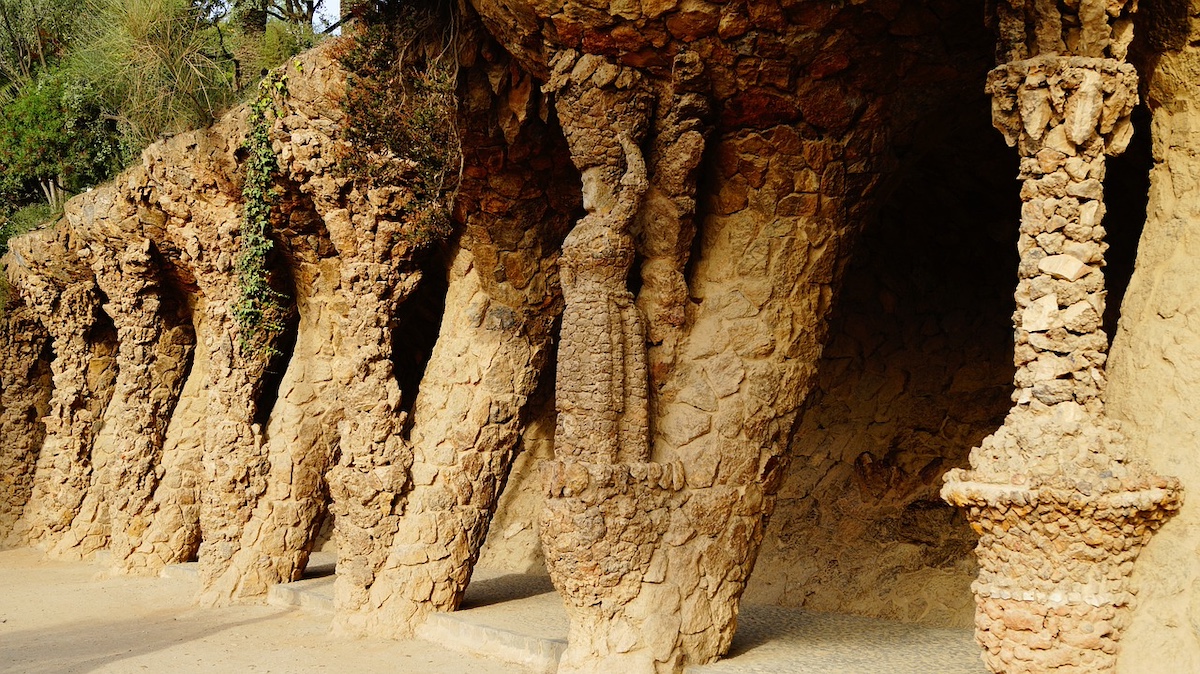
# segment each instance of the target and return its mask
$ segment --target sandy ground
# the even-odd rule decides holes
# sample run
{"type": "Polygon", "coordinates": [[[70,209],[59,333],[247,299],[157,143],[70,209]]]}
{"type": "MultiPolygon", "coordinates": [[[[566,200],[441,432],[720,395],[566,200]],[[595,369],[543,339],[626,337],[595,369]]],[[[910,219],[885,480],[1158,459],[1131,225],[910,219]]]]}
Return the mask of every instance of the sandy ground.
{"type": "Polygon", "coordinates": [[[388,672],[394,674],[519,674],[520,668],[456,653],[423,641],[348,640],[329,636],[329,617],[269,606],[243,606],[219,609],[200,609],[193,606],[194,583],[183,579],[112,577],[93,565],[44,561],[32,550],[0,550],[0,672],[28,674],[153,672],[158,673],[220,672],[225,673],[388,672]]]}

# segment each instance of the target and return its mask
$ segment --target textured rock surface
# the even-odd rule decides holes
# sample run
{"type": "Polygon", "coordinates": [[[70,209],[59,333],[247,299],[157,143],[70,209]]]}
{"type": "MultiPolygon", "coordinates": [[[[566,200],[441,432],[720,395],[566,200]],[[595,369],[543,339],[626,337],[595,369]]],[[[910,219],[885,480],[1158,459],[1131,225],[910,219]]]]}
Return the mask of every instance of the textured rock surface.
{"type": "Polygon", "coordinates": [[[1197,8],[1193,3],[1158,3],[1147,8],[1149,25],[1155,32],[1153,44],[1165,52],[1143,72],[1147,101],[1152,111],[1153,167],[1147,220],[1138,247],[1137,265],[1123,305],[1108,370],[1110,379],[1107,410],[1122,422],[1132,453],[1145,458],[1152,469],[1179,477],[1189,495],[1178,515],[1148,543],[1132,576],[1140,590],[1131,623],[1123,639],[1116,671],[1130,674],[1163,671],[1189,671],[1200,668],[1200,613],[1196,605],[1198,568],[1193,562],[1200,539],[1200,510],[1194,496],[1200,484],[1200,470],[1194,458],[1198,427],[1194,411],[1200,338],[1191,320],[1198,284],[1194,226],[1200,216],[1193,194],[1197,164],[1195,153],[1200,144],[1194,127],[1200,93],[1196,75],[1200,57],[1194,45],[1197,8]]]}
{"type": "Polygon", "coordinates": [[[27,306],[11,299],[0,320],[0,396],[0,546],[5,545],[32,492],[35,468],[45,432],[42,419],[47,413],[51,389],[50,374],[46,350],[49,336],[27,306]]]}
{"type": "Polygon", "coordinates": [[[134,550],[160,541],[142,539],[154,511],[153,496],[159,483],[166,430],[179,397],[190,352],[194,342],[189,319],[176,298],[162,295],[160,284],[164,278],[151,256],[149,241],[141,240],[122,250],[102,251],[92,265],[106,298],[105,311],[113,317],[117,330],[117,374],[112,401],[106,414],[105,441],[112,444],[113,457],[109,468],[111,532],[110,547],[114,564],[121,570],[139,570],[143,564],[134,550]]]}
{"type": "Polygon", "coordinates": [[[972,552],[976,539],[963,516],[937,498],[944,470],[966,465],[969,448],[995,429],[1009,409],[1012,376],[1012,270],[1017,265],[1015,220],[1019,217],[1018,186],[1011,181],[1012,153],[992,129],[983,93],[928,117],[919,152],[905,163],[890,183],[878,215],[868,219],[838,295],[816,380],[789,448],[790,462],[743,601],[753,604],[768,603],[942,625],[968,626],[974,623],[968,585],[977,573],[972,552]]]}
{"type": "Polygon", "coordinates": [[[464,165],[455,216],[466,227],[458,245],[449,249],[445,313],[413,407],[408,443],[413,459],[406,509],[370,592],[369,612],[357,619],[362,629],[386,635],[409,634],[429,611],[455,609],[465,591],[517,447],[525,406],[549,361],[552,321],[561,305],[553,259],[578,197],[572,194],[576,178],[570,171],[555,175],[551,168],[566,161],[564,144],[533,113],[541,100],[527,75],[516,71],[498,48],[481,36],[482,47],[465,61],[460,128],[464,165]]]}
{"type": "MultiPolygon", "coordinates": [[[[330,521],[338,554],[335,629],[355,634],[408,636],[430,612],[456,609],[481,554],[551,573],[573,624],[562,672],[674,672],[718,659],[731,646],[743,593],[784,603],[948,624],[963,623],[968,602],[967,520],[980,532],[976,625],[994,671],[1109,668],[1134,594],[1127,576],[1142,543],[1179,502],[1173,485],[1141,467],[1115,420],[1105,415],[1105,160],[1129,143],[1137,77],[1128,63],[1132,2],[1001,2],[994,17],[1003,65],[986,78],[994,122],[1021,155],[1021,232],[951,235],[938,206],[969,205],[958,227],[1007,218],[1003,201],[980,198],[996,177],[973,178],[979,142],[953,143],[960,111],[989,112],[982,94],[992,46],[978,19],[980,4],[931,0],[850,2],[477,2],[461,18],[453,50],[432,30],[406,58],[457,56],[457,130],[462,158],[449,239],[432,247],[413,204],[428,192],[418,161],[395,154],[374,157],[390,182],[345,173],[347,75],[336,62],[347,43],[333,41],[286,67],[289,93],[270,131],[280,165],[270,273],[292,312],[272,354],[247,347],[233,318],[248,113],[238,107],[212,127],[155,143],[120,179],[72,201],[58,226],[15,241],[7,266],[20,299],[5,332],[3,462],[14,467],[0,506],[0,531],[28,497],[15,538],[76,557],[110,546],[118,570],[145,574],[198,554],[205,605],[261,600],[271,585],[297,578],[330,521]],[[14,336],[29,319],[42,324],[55,356],[41,452],[30,479],[31,446],[7,438],[13,427],[37,429],[40,338],[14,336]],[[1012,281],[1000,280],[995,246],[1017,239],[1016,369],[1004,362],[1012,281]],[[939,478],[974,445],[969,472],[955,472],[945,493],[965,517],[932,500],[939,478]],[[996,430],[1010,378],[1017,406],[996,430]],[[950,148],[931,160],[931,138],[950,148]]],[[[1187,138],[1183,113],[1165,104],[1160,130],[1173,148],[1187,138]]],[[[1145,316],[1163,316],[1153,280],[1130,298],[1145,316]]],[[[1159,183],[1191,165],[1160,147],[1159,183]]],[[[1121,414],[1142,430],[1160,417],[1129,402],[1121,414]]],[[[1172,223],[1177,205],[1160,189],[1160,220],[1172,223]]]]}
{"type": "Polygon", "coordinates": [[[250,584],[230,565],[257,500],[264,493],[268,467],[261,424],[257,422],[257,404],[267,363],[262,355],[250,352],[240,338],[229,307],[237,297],[233,273],[240,209],[235,153],[246,132],[245,110],[240,109],[209,129],[181,134],[148,149],[143,156],[144,178],[152,206],[166,215],[159,246],[182,267],[204,300],[195,335],[207,358],[204,394],[202,484],[199,514],[203,542],[199,558],[203,587],[201,600],[204,605],[217,605],[264,589],[250,584]]]}
{"type": "Polygon", "coordinates": [[[105,446],[93,446],[113,390],[115,337],[111,321],[102,313],[96,284],[63,228],[40,231],[23,239],[13,250],[17,265],[9,264],[10,280],[22,299],[34,311],[51,337],[55,356],[51,363],[53,386],[49,414],[45,417],[46,437],[39,456],[31,495],[15,533],[28,543],[65,556],[75,556],[101,549],[108,543],[108,515],[105,495],[109,488],[105,472],[112,448],[105,446]]]}

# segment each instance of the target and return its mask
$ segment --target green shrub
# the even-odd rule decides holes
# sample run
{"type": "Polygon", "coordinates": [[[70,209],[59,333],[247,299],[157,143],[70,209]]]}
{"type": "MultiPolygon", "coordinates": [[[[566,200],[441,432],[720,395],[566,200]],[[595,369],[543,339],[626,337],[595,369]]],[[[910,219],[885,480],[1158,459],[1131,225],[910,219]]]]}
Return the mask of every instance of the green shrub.
{"type": "Polygon", "coordinates": [[[405,239],[416,249],[427,247],[449,236],[452,230],[450,210],[461,169],[461,147],[457,126],[457,56],[455,46],[455,19],[448,4],[389,3],[368,13],[362,24],[352,31],[352,44],[340,59],[350,74],[344,106],[347,113],[346,139],[351,142],[337,169],[367,190],[376,185],[406,185],[414,193],[401,215],[406,221],[405,239]]]}
{"type": "MultiPolygon", "coordinates": [[[[61,215],[61,211],[53,208],[46,204],[37,204],[20,209],[8,217],[0,220],[0,257],[8,252],[10,240],[15,237],[42,227],[54,221],[61,215]]],[[[2,314],[8,302],[11,291],[5,271],[4,265],[0,263],[0,314],[2,314]]]]}
{"type": "Polygon", "coordinates": [[[0,255],[7,253],[10,239],[39,228],[57,219],[62,211],[45,204],[36,204],[21,209],[4,219],[0,227],[0,255]]]}
{"type": "Polygon", "coordinates": [[[92,19],[73,61],[77,70],[101,92],[113,116],[120,122],[130,151],[138,150],[161,135],[204,126],[212,122],[232,99],[235,87],[233,61],[223,42],[218,27],[206,11],[187,0],[95,0],[92,19]]]}
{"type": "Polygon", "coordinates": [[[110,177],[122,164],[115,124],[103,117],[100,102],[94,92],[67,71],[53,69],[43,73],[36,81],[22,88],[12,101],[0,108],[0,193],[9,208],[41,197],[52,207],[59,208],[68,194],[96,184],[110,177]]]}

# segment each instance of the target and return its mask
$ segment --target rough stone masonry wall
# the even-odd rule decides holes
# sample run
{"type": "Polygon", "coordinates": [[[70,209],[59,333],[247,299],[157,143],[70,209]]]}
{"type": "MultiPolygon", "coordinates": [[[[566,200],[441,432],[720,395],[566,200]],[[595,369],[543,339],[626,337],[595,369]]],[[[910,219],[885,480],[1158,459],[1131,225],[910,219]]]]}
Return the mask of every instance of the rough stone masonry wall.
{"type": "Polygon", "coordinates": [[[147,193],[148,206],[166,215],[155,244],[185,273],[205,299],[195,335],[209,362],[202,370],[209,378],[204,388],[206,422],[203,426],[203,488],[200,493],[200,526],[204,541],[198,560],[203,589],[201,600],[206,605],[222,604],[245,594],[254,595],[260,588],[243,585],[243,578],[229,565],[239,546],[240,537],[265,486],[268,467],[261,426],[257,422],[257,404],[266,365],[265,354],[252,352],[242,343],[230,309],[237,296],[234,272],[236,240],[241,214],[238,185],[231,180],[237,173],[234,154],[246,132],[244,108],[208,129],[177,135],[143,153],[143,170],[133,172],[128,180],[147,193]]]}
{"type": "Polygon", "coordinates": [[[193,304],[191,330],[193,336],[192,360],[184,383],[165,431],[160,462],[154,469],[161,474],[145,516],[146,526],[139,536],[140,541],[124,567],[138,574],[158,574],[166,565],[181,563],[195,559],[201,540],[199,519],[200,493],[202,487],[203,429],[207,419],[205,393],[202,387],[208,379],[209,360],[205,345],[193,337],[203,330],[196,323],[204,315],[202,299],[190,298],[193,304]]]}
{"type": "Polygon", "coordinates": [[[329,230],[349,220],[348,212],[365,219],[372,211],[361,194],[345,194],[347,183],[330,175],[336,161],[343,114],[338,105],[345,83],[345,73],[323,53],[309,53],[293,61],[286,70],[288,96],[281,103],[272,130],[273,147],[281,162],[280,197],[272,209],[273,236],[280,248],[276,264],[284,269],[295,310],[295,329],[279,340],[281,352],[272,368],[279,373],[277,389],[266,388],[257,415],[264,420],[263,438],[267,471],[263,493],[258,497],[230,562],[230,572],[240,577],[245,595],[260,598],[271,585],[300,579],[328,511],[329,491],[326,477],[339,443],[339,423],[344,419],[341,386],[358,371],[339,369],[339,353],[356,338],[343,329],[351,299],[343,293],[343,258],[329,230]]]}
{"type": "MultiPolygon", "coordinates": [[[[905,103],[903,78],[911,78],[919,97],[943,93],[958,73],[916,66],[923,58],[942,59],[950,49],[938,34],[938,18],[956,17],[957,6],[779,6],[772,3],[585,7],[570,2],[536,8],[476,2],[489,27],[529,67],[554,81],[563,52],[570,49],[605,58],[593,85],[633,88],[638,77],[646,78],[654,91],[670,90],[681,59],[696,52],[718,107],[703,174],[709,189],[700,191],[698,241],[682,272],[689,290],[681,333],[669,327],[670,312],[648,312],[652,469],[633,473],[594,471],[578,458],[548,472],[549,502],[564,504],[552,531],[565,530],[568,517],[575,517],[582,541],[596,535],[583,522],[612,517],[605,541],[659,547],[642,568],[640,554],[614,570],[610,615],[599,621],[575,615],[571,667],[606,667],[622,661],[635,668],[668,671],[716,657],[729,646],[740,599],[784,465],[795,414],[814,376],[836,283],[886,157],[889,134],[905,127],[905,103]],[[686,479],[663,535],[653,517],[639,523],[603,509],[600,499],[651,508],[639,499],[639,486],[655,479],[666,493],[676,488],[661,481],[676,459],[686,467],[686,479]]],[[[611,150],[616,175],[584,185],[599,202],[620,183],[622,159],[634,154],[610,141],[626,128],[614,120],[604,150],[611,150]]],[[[637,447],[617,445],[614,469],[637,466],[637,447]]],[[[632,363],[627,340],[614,372],[632,363]]],[[[637,251],[648,258],[660,255],[646,248],[644,231],[637,251]]],[[[564,554],[564,546],[550,544],[546,556],[564,554]]],[[[583,78],[590,70],[575,66],[569,75],[583,78]]],[[[687,230],[665,218],[672,233],[687,230]]]]}
{"type": "Polygon", "coordinates": [[[32,492],[15,530],[17,540],[68,557],[100,549],[107,545],[108,515],[103,494],[108,488],[106,466],[112,453],[105,447],[95,448],[92,443],[103,426],[103,417],[113,390],[115,337],[111,323],[101,310],[98,290],[85,261],[80,261],[68,232],[57,229],[40,231],[12,244],[8,278],[24,303],[31,307],[53,341],[53,386],[49,414],[44,418],[47,435],[38,458],[32,492]]]}
{"type": "Polygon", "coordinates": [[[277,366],[283,370],[263,433],[269,468],[266,486],[243,533],[232,564],[246,579],[243,586],[255,589],[249,594],[258,595],[271,585],[300,579],[327,511],[328,495],[324,476],[333,458],[340,408],[334,382],[334,357],[342,334],[338,328],[342,299],[338,293],[339,278],[337,261],[320,218],[306,200],[293,197],[277,205],[281,226],[276,235],[287,260],[297,318],[294,337],[282,358],[287,362],[277,366]]]}
{"type": "Polygon", "coordinates": [[[58,351],[58,405],[77,419],[52,427],[26,517],[39,537],[52,519],[62,552],[81,556],[109,544],[110,515],[121,530],[113,541],[117,570],[148,574],[199,553],[204,604],[259,599],[271,584],[294,579],[303,571],[331,494],[340,547],[338,617],[341,628],[391,634],[408,633],[425,611],[453,609],[464,591],[525,420],[524,406],[541,379],[558,308],[556,251],[579,198],[561,134],[544,118],[545,103],[530,77],[487,40],[474,40],[464,56],[464,172],[457,215],[467,231],[447,247],[447,269],[425,263],[405,211],[412,194],[402,185],[367,186],[338,173],[345,74],[325,47],[289,64],[290,94],[272,131],[282,170],[273,221],[285,277],[300,317],[277,362],[245,348],[230,317],[241,205],[237,151],[246,132],[245,108],[235,109],[212,128],[180,134],[147,149],[141,165],[69,204],[64,222],[15,243],[9,267],[23,298],[38,301],[40,319],[60,341],[79,347],[58,351]],[[399,329],[431,332],[427,326],[396,326],[398,311],[427,273],[449,275],[451,308],[426,373],[405,373],[406,390],[399,389],[392,342],[399,329]],[[101,395],[115,374],[119,381],[112,405],[101,395]],[[116,319],[117,335],[105,332],[106,309],[116,319]],[[85,331],[66,321],[94,321],[100,329],[85,331]],[[121,365],[116,373],[107,365],[114,345],[121,365]],[[186,357],[194,330],[196,346],[189,371],[186,357]],[[275,392],[267,369],[282,369],[275,392]],[[107,472],[102,457],[121,453],[107,472]],[[91,377],[93,393],[73,383],[91,377]],[[417,398],[410,423],[405,398],[417,398]],[[58,297],[79,299],[68,307],[58,297]]]}
{"type": "Polygon", "coordinates": [[[917,149],[888,184],[877,213],[868,220],[835,303],[829,341],[788,453],[792,457],[744,600],[751,603],[770,603],[940,625],[971,626],[974,609],[968,586],[977,572],[972,551],[976,539],[962,515],[936,497],[944,470],[966,465],[968,449],[1000,425],[1008,408],[1012,376],[1011,271],[1016,265],[1016,233],[1011,224],[1019,215],[1018,186],[1011,181],[1012,153],[992,130],[986,97],[979,95],[928,114],[917,149]]]}
{"type": "Polygon", "coordinates": [[[118,565],[122,565],[140,543],[157,482],[164,435],[179,394],[191,345],[190,325],[158,293],[159,272],[149,256],[149,243],[144,241],[125,250],[112,251],[95,262],[101,285],[109,287],[106,311],[114,317],[118,332],[117,377],[114,395],[106,420],[114,448],[111,467],[112,500],[109,506],[111,517],[111,550],[118,565]]]}
{"type": "Polygon", "coordinates": [[[1200,312],[1195,299],[1200,296],[1197,227],[1200,222],[1200,204],[1195,197],[1200,139],[1195,122],[1200,112],[1200,50],[1195,45],[1200,8],[1195,2],[1157,2],[1144,8],[1145,27],[1138,25],[1155,57],[1147,61],[1143,73],[1146,99],[1152,113],[1153,168],[1147,218],[1138,247],[1137,265],[1124,301],[1111,355],[1107,409],[1121,421],[1133,454],[1145,458],[1153,470],[1178,476],[1191,495],[1180,511],[1146,546],[1132,577],[1140,589],[1132,621],[1123,639],[1116,669],[1123,674],[1200,671],[1200,585],[1200,568],[1195,563],[1200,546],[1200,505],[1193,496],[1200,487],[1200,463],[1195,452],[1200,436],[1195,402],[1200,394],[1200,336],[1193,321],[1200,312]]]}
{"type": "Polygon", "coordinates": [[[49,364],[46,358],[46,349],[49,339],[44,328],[36,319],[31,310],[16,297],[11,297],[0,319],[0,547],[5,545],[32,492],[35,466],[46,431],[41,420],[47,413],[51,390],[49,364]]]}
{"type": "MultiPolygon", "coordinates": [[[[543,539],[553,574],[570,601],[573,626],[567,670],[673,671],[720,656],[730,645],[741,598],[789,459],[822,461],[796,444],[802,404],[818,376],[828,322],[850,250],[917,115],[972,83],[978,49],[964,47],[961,28],[978,20],[961,2],[779,3],[520,4],[479,1],[477,7],[512,59],[485,46],[477,69],[464,73],[463,108],[487,125],[465,143],[463,237],[447,248],[450,307],[410,417],[393,358],[397,312],[427,275],[399,213],[410,196],[402,185],[365,189],[336,174],[338,76],[309,59],[293,106],[273,128],[284,171],[276,228],[300,313],[300,328],[273,410],[264,356],[243,350],[230,314],[240,203],[238,146],[247,129],[242,108],[211,129],[177,136],[148,150],[143,163],[108,188],[136,205],[121,222],[137,223],[189,298],[197,342],[195,362],[172,423],[145,427],[163,439],[162,466],[179,470],[136,501],[156,505],[155,536],[180,523],[167,556],[187,553],[198,525],[205,603],[260,598],[268,585],[298,574],[321,521],[322,489],[330,492],[340,555],[336,597],[339,627],[356,632],[403,634],[424,611],[454,608],[466,583],[522,425],[538,411],[526,408],[550,353],[560,271],[568,305],[561,338],[556,455],[544,474],[543,539]],[[319,414],[337,433],[321,436],[294,425],[319,414]],[[555,256],[581,196],[588,211],[555,256]],[[564,140],[583,179],[565,165],[564,140]],[[183,470],[201,454],[201,477],[183,470]]],[[[1026,151],[1027,202],[1061,200],[1029,216],[1021,251],[1028,254],[1019,320],[1034,354],[1018,377],[1032,399],[1077,394],[1082,407],[1099,399],[1103,348],[1095,339],[1097,279],[1053,290],[1069,304],[1040,306],[1043,261],[1079,252],[1082,267],[1101,264],[1098,186],[1104,170],[1093,136],[1125,131],[1128,94],[1123,67],[1100,68],[1099,89],[1088,63],[1049,84],[1003,73],[992,83],[1005,124],[1005,86],[1034,90],[1020,127],[1056,133],[1084,148],[1076,158],[1026,151]]],[[[82,515],[78,549],[105,544],[108,496],[103,457],[119,429],[80,414],[83,384],[103,394],[109,341],[55,323],[103,324],[90,267],[48,280],[33,271],[20,277],[23,294],[63,346],[47,445],[29,513],[62,512],[53,534],[61,538],[82,515]],[[59,296],[79,300],[53,314],[59,296]]],[[[1032,34],[1036,45],[1092,45],[1121,33],[1096,34],[1095,2],[1078,18],[1032,34]]],[[[887,490],[887,453],[880,466],[863,458],[856,470],[868,491],[887,490]]],[[[64,241],[52,250],[59,260],[78,261],[86,245],[64,241]]],[[[1078,536],[1111,535],[1126,563],[1136,548],[1101,526],[1078,536]]],[[[1010,464],[984,461],[980,474],[993,478],[1010,464]]],[[[28,239],[74,236],[69,225],[28,239]]],[[[1101,650],[1114,640],[1100,625],[1101,650]]]]}
{"type": "MultiPolygon", "coordinates": [[[[155,538],[143,538],[156,512],[153,498],[162,477],[163,449],[166,432],[182,387],[194,341],[188,313],[179,296],[167,287],[168,277],[163,273],[149,240],[134,238],[104,245],[100,240],[95,243],[90,263],[101,291],[105,294],[104,312],[112,317],[117,331],[116,378],[113,395],[106,412],[103,435],[96,440],[97,445],[111,447],[112,458],[108,470],[109,547],[115,569],[126,572],[142,570],[144,556],[165,540],[165,533],[155,538]]],[[[127,200],[111,209],[86,197],[72,202],[67,218],[73,222],[106,215],[136,221],[136,210],[127,200]]],[[[89,223],[92,230],[100,230],[102,223],[89,223]]],[[[103,199],[104,191],[88,195],[103,199]]]]}
{"type": "Polygon", "coordinates": [[[459,129],[464,166],[455,206],[455,220],[466,225],[460,239],[449,248],[445,313],[413,407],[409,440],[413,453],[412,480],[404,515],[371,590],[369,613],[359,619],[372,634],[408,635],[430,611],[455,610],[464,594],[515,455],[528,401],[550,360],[553,323],[562,306],[557,283],[557,250],[579,199],[573,187],[578,177],[570,170],[564,141],[536,112],[545,104],[530,75],[517,68],[503,51],[482,33],[465,37],[461,53],[459,129]]]}

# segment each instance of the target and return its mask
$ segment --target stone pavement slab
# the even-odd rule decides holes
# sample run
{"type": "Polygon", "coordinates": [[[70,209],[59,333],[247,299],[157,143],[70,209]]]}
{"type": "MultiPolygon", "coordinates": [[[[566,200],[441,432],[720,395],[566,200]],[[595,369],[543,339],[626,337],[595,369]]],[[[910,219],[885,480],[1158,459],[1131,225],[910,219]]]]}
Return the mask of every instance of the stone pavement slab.
{"type": "MultiPolygon", "coordinates": [[[[729,656],[714,664],[688,667],[687,674],[986,674],[971,630],[939,628],[860,617],[771,606],[745,606],[739,618],[739,626],[729,656]]],[[[450,649],[509,663],[539,674],[552,674],[565,647],[569,623],[561,600],[547,577],[476,570],[459,612],[435,615],[418,632],[419,637],[450,649]]],[[[288,584],[272,592],[272,603],[332,612],[332,576],[288,584]]]]}

